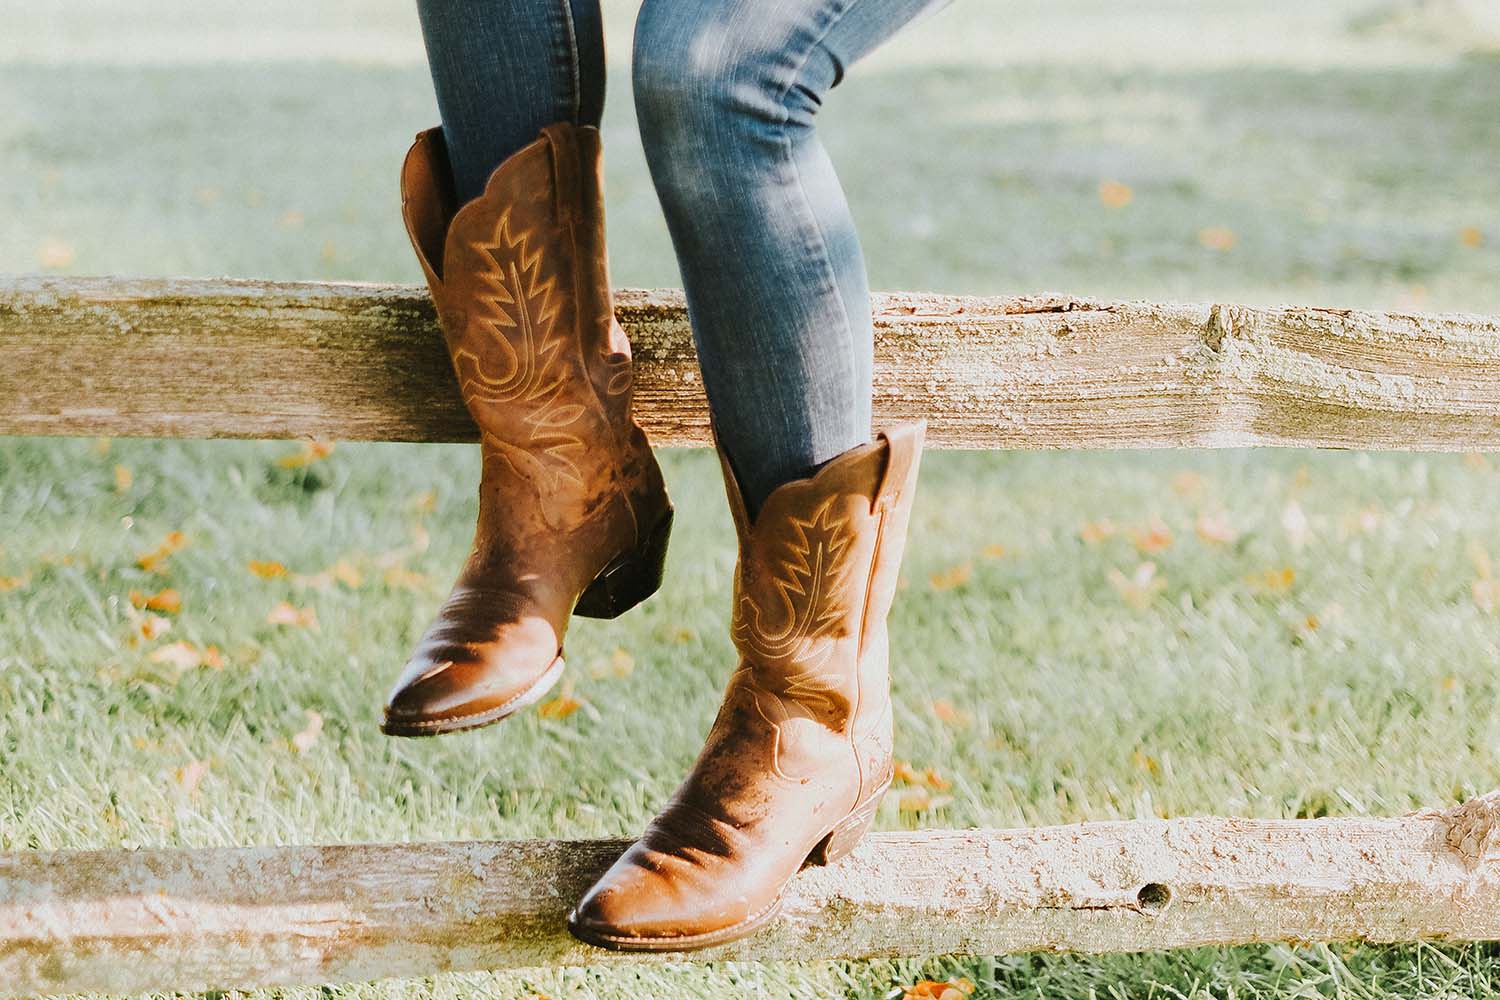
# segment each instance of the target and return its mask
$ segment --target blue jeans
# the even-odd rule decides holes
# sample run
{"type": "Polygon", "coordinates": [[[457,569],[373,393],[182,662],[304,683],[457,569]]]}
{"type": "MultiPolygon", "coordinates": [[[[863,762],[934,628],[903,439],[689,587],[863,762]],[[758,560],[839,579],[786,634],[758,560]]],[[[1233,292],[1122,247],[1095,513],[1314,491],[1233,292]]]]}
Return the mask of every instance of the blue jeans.
{"type": "MultiPolygon", "coordinates": [[[[717,430],[752,512],[777,485],[801,476],[870,438],[872,331],[870,299],[862,252],[841,185],[813,124],[823,98],[852,64],[917,17],[949,0],[645,0],[636,24],[632,79],[641,137],[677,255],[705,386],[717,430]]],[[[554,120],[597,125],[605,87],[599,0],[418,0],[419,13],[460,199],[475,196],[493,167],[554,120]]]]}

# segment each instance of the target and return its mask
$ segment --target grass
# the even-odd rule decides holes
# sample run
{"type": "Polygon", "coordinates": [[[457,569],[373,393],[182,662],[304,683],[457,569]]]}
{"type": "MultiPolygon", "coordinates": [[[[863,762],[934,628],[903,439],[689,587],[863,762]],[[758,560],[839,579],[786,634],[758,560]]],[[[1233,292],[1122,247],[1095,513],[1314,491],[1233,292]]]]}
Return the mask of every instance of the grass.
{"type": "MultiPolygon", "coordinates": [[[[670,451],[665,466],[680,512],[665,591],[621,622],[577,622],[568,642],[575,712],[432,741],[390,741],[374,730],[380,698],[460,560],[472,524],[477,457],[470,448],[363,444],[287,469],[288,443],[3,440],[0,454],[0,849],[627,834],[639,829],[683,773],[711,719],[726,672],[731,535],[712,456],[670,451]],[[147,638],[129,596],[172,588],[182,596],[168,631],[147,638]],[[157,654],[177,641],[216,650],[221,666],[175,667],[157,654]],[[137,562],[175,530],[187,540],[157,574],[137,562]],[[316,616],[316,627],[267,621],[280,602],[316,616]],[[281,562],[287,576],[257,576],[250,561],[281,562]],[[299,752],[311,710],[323,729],[299,752]]],[[[899,757],[952,783],[929,800],[890,795],[881,827],[1007,825],[1192,813],[1298,816],[1396,813],[1500,786],[1496,619],[1500,467],[1482,456],[1283,452],[931,454],[927,459],[893,631],[899,757]]],[[[1017,2],[1013,9],[961,3],[855,71],[828,102],[826,132],[863,228],[874,286],[985,292],[1055,288],[1086,294],[1500,312],[1496,93],[1500,60],[1348,28],[1368,4],[1184,3],[1017,2]],[[1104,205],[1102,183],[1128,186],[1128,203],[1104,205]]],[[[395,213],[394,168],[408,138],[435,115],[406,4],[373,0],[360,14],[273,2],[247,38],[237,8],[202,3],[158,38],[166,6],[89,3],[107,32],[68,4],[35,6],[0,48],[0,156],[0,269],[417,280],[395,213]]],[[[1497,997],[1496,953],[1490,947],[1298,948],[1275,946],[1092,958],[1043,956],[750,966],[543,970],[255,994],[291,998],[806,996],[878,997],[922,977],[968,976],[982,997],[1497,997]]],[[[615,276],[622,285],[677,282],[617,71],[606,124],[615,276]]],[[[611,3],[612,53],[626,52],[629,6],[611,3]]]]}

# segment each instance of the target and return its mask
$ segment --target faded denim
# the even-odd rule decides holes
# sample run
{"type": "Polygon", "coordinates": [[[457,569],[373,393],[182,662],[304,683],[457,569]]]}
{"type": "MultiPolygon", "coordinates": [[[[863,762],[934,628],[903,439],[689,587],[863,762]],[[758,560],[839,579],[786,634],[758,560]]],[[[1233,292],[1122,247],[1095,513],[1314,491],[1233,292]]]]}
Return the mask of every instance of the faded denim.
{"type": "MultiPolygon", "coordinates": [[[[637,19],[632,74],[641,139],[675,249],[715,427],[753,511],[778,484],[803,475],[870,438],[872,329],[868,284],[858,236],[833,165],[815,130],[815,116],[827,92],[841,81],[848,68],[904,26],[949,0],[645,0],[637,19]]],[[[597,124],[604,88],[602,33],[597,0],[418,0],[428,53],[460,192],[477,192],[487,172],[553,119],[597,124]]]]}

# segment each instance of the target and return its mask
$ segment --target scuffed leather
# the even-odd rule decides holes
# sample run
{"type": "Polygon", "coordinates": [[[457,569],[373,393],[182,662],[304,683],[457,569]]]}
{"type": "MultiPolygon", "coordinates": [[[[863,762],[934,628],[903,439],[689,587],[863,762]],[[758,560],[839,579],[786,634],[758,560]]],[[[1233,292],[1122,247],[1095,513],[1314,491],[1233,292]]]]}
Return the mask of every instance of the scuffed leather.
{"type": "Polygon", "coordinates": [[[740,547],[731,630],[740,659],[704,748],[689,775],[645,832],[583,898],[569,924],[583,940],[614,947],[692,948],[715,944],[749,932],[774,911],[785,885],[834,827],[869,814],[892,777],[892,751],[886,620],[893,599],[915,486],[924,425],[904,424],[824,465],[814,476],[777,487],[751,524],[727,458],[721,456],[740,547]]]}
{"type": "Polygon", "coordinates": [[[596,129],[559,123],[497,167],[482,194],[455,212],[441,129],[419,133],[402,168],[403,217],[429,285],[464,401],[481,432],[482,467],[478,522],[470,553],[449,596],[417,645],[386,703],[384,729],[410,736],[482,724],[531,699],[556,678],[567,624],[578,598],[605,566],[637,545],[670,508],[657,462],[631,411],[632,371],[629,342],[615,319],[605,253],[599,134],[596,129]]]}

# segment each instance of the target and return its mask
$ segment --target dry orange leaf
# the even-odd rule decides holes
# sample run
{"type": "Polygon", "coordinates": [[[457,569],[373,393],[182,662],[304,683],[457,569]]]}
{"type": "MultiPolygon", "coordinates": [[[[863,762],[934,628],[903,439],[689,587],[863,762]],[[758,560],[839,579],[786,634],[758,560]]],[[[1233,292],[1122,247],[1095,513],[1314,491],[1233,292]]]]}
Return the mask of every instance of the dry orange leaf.
{"type": "Polygon", "coordinates": [[[1479,579],[1474,581],[1471,586],[1472,599],[1477,608],[1486,613],[1494,613],[1500,606],[1500,582],[1492,579],[1479,579]]]}
{"type": "Polygon", "coordinates": [[[1079,536],[1086,544],[1096,544],[1117,535],[1118,529],[1114,523],[1107,519],[1087,523],[1079,528],[1079,536]]]}
{"type": "Polygon", "coordinates": [[[437,495],[435,490],[429,489],[415,496],[408,501],[408,508],[420,516],[432,513],[436,509],[437,495]]]}
{"type": "Polygon", "coordinates": [[[933,590],[941,592],[955,589],[969,582],[972,576],[973,564],[966,562],[932,575],[929,580],[933,590]]]}
{"type": "Polygon", "coordinates": [[[935,716],[942,722],[966,728],[972,720],[968,713],[958,710],[949,699],[938,699],[933,702],[931,707],[935,716]]]}
{"type": "Polygon", "coordinates": [[[1145,554],[1151,554],[1165,549],[1171,546],[1173,542],[1173,535],[1168,526],[1157,517],[1153,517],[1149,525],[1145,528],[1131,532],[1131,540],[1138,550],[1145,554]]]}
{"type": "Polygon", "coordinates": [[[1100,183],[1098,190],[1099,199],[1106,207],[1114,209],[1122,208],[1130,204],[1133,199],[1133,191],[1131,187],[1121,182],[1113,180],[1106,180],[1100,183]]]}
{"type": "Polygon", "coordinates": [[[291,582],[300,587],[306,587],[322,591],[330,590],[336,582],[350,589],[358,589],[363,581],[363,574],[348,558],[337,561],[326,569],[311,575],[294,574],[291,582]]]}
{"type": "Polygon", "coordinates": [[[141,555],[137,560],[138,567],[148,571],[161,573],[165,571],[165,565],[170,556],[190,545],[188,537],[181,531],[170,531],[155,548],[141,555]]]}
{"type": "Polygon", "coordinates": [[[20,589],[29,583],[29,577],[25,576],[0,576],[0,593],[7,592],[20,589]]]}
{"type": "Polygon", "coordinates": [[[316,630],[318,625],[316,609],[312,607],[298,608],[286,601],[282,601],[272,608],[266,619],[269,624],[312,629],[316,630]]]}
{"type": "Polygon", "coordinates": [[[383,579],[386,585],[395,588],[411,590],[417,590],[426,586],[427,580],[426,576],[401,566],[394,566],[384,570],[383,579]]]}
{"type": "Polygon", "coordinates": [[[1139,610],[1145,610],[1151,603],[1167,586],[1166,580],[1158,576],[1156,564],[1142,561],[1128,578],[1117,569],[1111,568],[1108,575],[1109,581],[1127,604],[1139,610]]]}
{"type": "Polygon", "coordinates": [[[1195,532],[1202,542],[1212,544],[1232,544],[1238,537],[1239,533],[1230,523],[1226,512],[1221,511],[1214,513],[1200,513],[1195,523],[1195,532]]]}
{"type": "Polygon", "coordinates": [[[136,608],[173,614],[180,612],[182,603],[180,592],[173,588],[167,588],[152,594],[147,594],[137,590],[131,590],[128,595],[129,602],[136,608]]]}
{"type": "Polygon", "coordinates": [[[1227,252],[1234,247],[1236,240],[1235,232],[1226,227],[1207,227],[1200,230],[1198,234],[1199,243],[1205,248],[1219,252],[1227,252]]]}
{"type": "Polygon", "coordinates": [[[1476,226],[1467,226],[1460,230],[1459,237],[1461,244],[1469,248],[1478,249],[1484,244],[1484,235],[1481,229],[1476,226]]]}
{"type": "Polygon", "coordinates": [[[288,572],[285,565],[276,561],[251,560],[246,564],[249,571],[256,576],[266,579],[285,577],[288,572]]]}
{"type": "Polygon", "coordinates": [[[997,559],[1005,557],[1007,550],[1003,544],[996,543],[987,545],[981,552],[987,558],[997,559]]]}
{"type": "Polygon", "coordinates": [[[1176,474],[1171,481],[1171,486],[1174,492],[1183,497],[1191,499],[1199,496],[1203,492],[1204,481],[1202,475],[1192,470],[1185,470],[1176,474]]]}
{"type": "Polygon", "coordinates": [[[335,445],[330,442],[304,441],[297,451],[284,455],[277,459],[276,465],[286,469],[296,469],[306,467],[324,459],[334,451],[335,445]]]}
{"type": "Polygon", "coordinates": [[[200,666],[205,666],[215,669],[224,669],[224,659],[216,646],[200,648],[186,641],[179,641],[160,647],[149,656],[151,662],[167,665],[183,672],[200,666]]]}
{"type": "Polygon", "coordinates": [[[582,707],[582,701],[568,694],[562,694],[541,703],[538,708],[538,713],[542,718],[553,719],[565,719],[582,707]]]}
{"type": "Polygon", "coordinates": [[[1295,582],[1295,570],[1289,566],[1278,569],[1268,570],[1246,577],[1247,581],[1255,591],[1267,594],[1279,594],[1289,591],[1295,582]]]}
{"type": "Polygon", "coordinates": [[[324,720],[320,713],[312,709],[306,709],[307,725],[291,738],[291,745],[296,752],[305,754],[317,741],[323,728],[324,720]]]}
{"type": "Polygon", "coordinates": [[[114,479],[114,487],[117,493],[123,493],[128,492],[133,484],[133,474],[129,468],[122,464],[116,464],[113,471],[114,479]]]}
{"type": "Polygon", "coordinates": [[[589,672],[591,676],[597,679],[602,679],[607,677],[622,678],[628,677],[634,670],[634,659],[625,649],[617,647],[612,652],[608,660],[595,661],[591,666],[589,672]]]}
{"type": "Polygon", "coordinates": [[[149,614],[140,618],[137,627],[142,637],[149,641],[153,641],[171,629],[171,621],[156,614],[149,614]]]}
{"type": "Polygon", "coordinates": [[[209,762],[195,759],[187,764],[174,770],[173,775],[174,779],[188,796],[195,796],[201,782],[211,768],[209,762]]]}
{"type": "Polygon", "coordinates": [[[905,988],[901,1000],[963,1000],[974,992],[975,984],[967,977],[943,981],[923,980],[905,988]]]}

